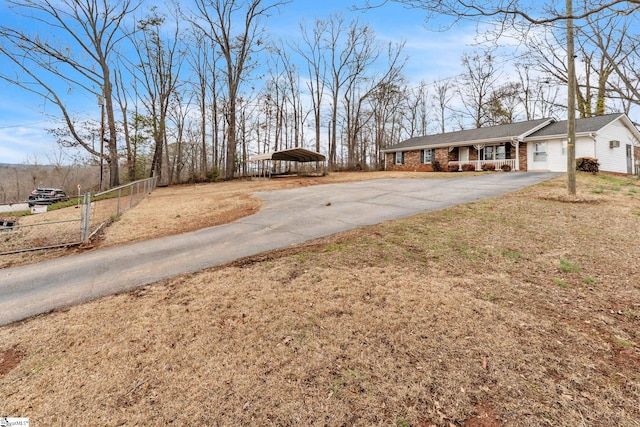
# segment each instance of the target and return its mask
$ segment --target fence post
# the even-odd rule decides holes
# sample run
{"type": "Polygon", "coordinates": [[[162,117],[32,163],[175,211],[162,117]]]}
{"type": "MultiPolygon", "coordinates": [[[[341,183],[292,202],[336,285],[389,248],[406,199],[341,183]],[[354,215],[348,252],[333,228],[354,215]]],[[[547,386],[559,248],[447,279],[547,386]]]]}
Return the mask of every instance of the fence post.
{"type": "Polygon", "coordinates": [[[82,243],[88,243],[90,227],[90,213],[91,197],[90,193],[85,193],[83,199],[83,203],[81,211],[81,239],[82,243]]]}
{"type": "Polygon", "coordinates": [[[120,213],[120,206],[122,189],[120,187],[118,190],[117,203],[117,207],[116,218],[119,217],[120,213]]]}

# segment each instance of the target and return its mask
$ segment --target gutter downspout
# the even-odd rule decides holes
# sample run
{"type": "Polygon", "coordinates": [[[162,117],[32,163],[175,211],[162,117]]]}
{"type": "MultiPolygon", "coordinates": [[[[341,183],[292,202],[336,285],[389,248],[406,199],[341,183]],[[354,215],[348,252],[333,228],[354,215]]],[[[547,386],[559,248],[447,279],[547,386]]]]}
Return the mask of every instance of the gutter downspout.
{"type": "Polygon", "coordinates": [[[598,158],[597,153],[597,143],[596,134],[595,132],[591,132],[589,135],[593,140],[593,150],[594,156],[592,156],[596,159],[598,158]]]}

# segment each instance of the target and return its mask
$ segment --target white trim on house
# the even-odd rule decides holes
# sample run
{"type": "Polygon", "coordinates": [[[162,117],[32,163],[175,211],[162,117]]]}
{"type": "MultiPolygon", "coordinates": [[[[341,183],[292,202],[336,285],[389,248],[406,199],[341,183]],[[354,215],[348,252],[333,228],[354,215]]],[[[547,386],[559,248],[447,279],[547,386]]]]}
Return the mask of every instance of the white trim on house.
{"type": "MultiPolygon", "coordinates": [[[[549,136],[527,137],[523,142],[531,142],[546,141],[550,139],[562,139],[567,140],[567,133],[563,134],[560,134],[549,136]]],[[[576,133],[576,138],[585,137],[594,137],[596,132],[585,132],[583,133],[576,133]]]]}

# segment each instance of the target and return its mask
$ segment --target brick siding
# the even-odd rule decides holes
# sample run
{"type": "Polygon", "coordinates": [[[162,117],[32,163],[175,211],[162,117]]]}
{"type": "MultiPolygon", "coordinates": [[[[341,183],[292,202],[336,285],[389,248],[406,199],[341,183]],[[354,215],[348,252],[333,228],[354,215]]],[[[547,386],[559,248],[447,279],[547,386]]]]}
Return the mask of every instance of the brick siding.
{"type": "Polygon", "coordinates": [[[522,142],[520,142],[519,147],[519,170],[522,171],[527,171],[527,144],[522,142]]]}
{"type": "MultiPolygon", "coordinates": [[[[428,172],[432,172],[433,168],[431,163],[422,163],[421,158],[422,150],[417,150],[413,151],[406,151],[404,154],[404,164],[398,165],[394,163],[395,153],[385,153],[386,166],[386,170],[395,171],[405,171],[428,172]]],[[[441,166],[446,169],[449,159],[448,148],[435,148],[434,160],[440,162],[441,166]]]]}
{"type": "Polygon", "coordinates": [[[398,165],[394,163],[395,153],[385,153],[386,166],[386,170],[395,171],[405,171],[428,172],[433,171],[432,165],[421,163],[421,149],[416,151],[408,151],[404,153],[404,164],[398,165]]]}
{"type": "MultiPolygon", "coordinates": [[[[421,150],[416,150],[412,151],[406,151],[404,155],[404,164],[400,165],[394,164],[395,153],[385,153],[386,166],[386,170],[429,172],[433,171],[432,164],[427,164],[421,163],[421,150]]],[[[447,147],[435,148],[434,156],[434,160],[439,162],[443,170],[446,171],[449,161],[455,161],[459,160],[459,148],[455,147],[450,153],[447,147]]],[[[527,148],[526,143],[521,142],[519,146],[519,168],[522,172],[527,170],[527,148]]],[[[477,161],[479,158],[479,151],[473,147],[469,147],[469,161],[477,161]]],[[[515,160],[515,148],[508,146],[511,158],[515,160]]],[[[636,158],[640,159],[639,153],[636,153],[636,158]]],[[[639,152],[640,148],[636,147],[639,152]]]]}

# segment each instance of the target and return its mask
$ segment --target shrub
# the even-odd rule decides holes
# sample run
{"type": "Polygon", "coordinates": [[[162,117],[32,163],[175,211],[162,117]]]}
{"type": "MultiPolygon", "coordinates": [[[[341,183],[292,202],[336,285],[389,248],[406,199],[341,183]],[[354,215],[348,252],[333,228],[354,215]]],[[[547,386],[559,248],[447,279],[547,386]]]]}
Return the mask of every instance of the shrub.
{"type": "Polygon", "coordinates": [[[455,172],[459,171],[459,166],[456,164],[448,164],[448,171],[451,172],[455,172]]]}
{"type": "Polygon", "coordinates": [[[221,180],[223,176],[222,170],[220,169],[216,166],[213,167],[207,171],[206,177],[208,182],[213,182],[221,180]]]}
{"type": "Polygon", "coordinates": [[[443,170],[442,166],[440,162],[436,160],[437,161],[432,161],[432,168],[434,172],[442,172],[443,170]]]}
{"type": "Polygon", "coordinates": [[[495,164],[492,164],[488,163],[490,164],[485,164],[482,166],[482,170],[485,171],[495,171],[496,169],[496,168],[495,164]]]}
{"type": "Polygon", "coordinates": [[[599,172],[599,164],[597,159],[590,157],[583,157],[576,159],[576,170],[596,174],[599,172]]]}
{"type": "Polygon", "coordinates": [[[503,164],[501,167],[502,171],[506,172],[510,172],[512,169],[512,167],[511,166],[507,164],[503,164]]]}
{"type": "Polygon", "coordinates": [[[475,171],[475,169],[476,169],[474,164],[467,163],[462,165],[462,171],[468,172],[471,171],[475,171]]]}

